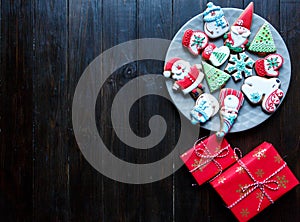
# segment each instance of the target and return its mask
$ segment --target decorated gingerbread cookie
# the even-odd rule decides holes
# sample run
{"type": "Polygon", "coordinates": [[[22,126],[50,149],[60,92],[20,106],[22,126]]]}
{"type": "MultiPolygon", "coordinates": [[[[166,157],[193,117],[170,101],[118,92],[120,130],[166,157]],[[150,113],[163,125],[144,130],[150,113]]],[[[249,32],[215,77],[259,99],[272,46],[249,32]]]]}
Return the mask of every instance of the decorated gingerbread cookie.
{"type": "Polygon", "coordinates": [[[198,98],[191,112],[191,122],[194,124],[200,123],[204,123],[217,113],[219,109],[219,105],[218,101],[215,97],[210,94],[206,93],[202,93],[198,98]]]}
{"type": "Polygon", "coordinates": [[[211,43],[203,50],[202,55],[203,59],[208,60],[215,66],[218,67],[225,63],[228,58],[230,54],[230,51],[228,47],[226,46],[222,46],[218,48],[217,48],[215,44],[211,43]]]}
{"type": "Polygon", "coordinates": [[[271,31],[268,23],[266,21],[258,31],[250,45],[248,49],[248,50],[253,52],[256,53],[261,56],[265,56],[267,54],[276,52],[276,48],[271,31]]]}
{"type": "Polygon", "coordinates": [[[220,91],[219,99],[220,101],[220,107],[221,127],[219,131],[215,134],[219,137],[223,137],[229,132],[233,125],[238,115],[238,113],[242,105],[243,105],[244,97],[242,92],[234,89],[229,88],[225,88],[220,91]]]}
{"type": "Polygon", "coordinates": [[[254,63],[254,62],[244,51],[243,53],[235,54],[231,54],[227,65],[224,71],[230,74],[236,82],[242,79],[244,75],[245,79],[246,78],[252,75],[252,70],[254,63]]]}
{"type": "Polygon", "coordinates": [[[248,78],[247,78],[242,86],[242,91],[252,104],[257,104],[261,103],[263,110],[269,113],[273,113],[276,109],[279,104],[282,97],[283,97],[284,93],[281,89],[279,89],[281,82],[278,78],[274,78],[268,79],[263,77],[257,76],[253,76],[248,78]]]}
{"type": "Polygon", "coordinates": [[[219,89],[224,86],[229,79],[230,79],[230,75],[229,75],[221,70],[216,68],[213,66],[203,61],[202,60],[203,70],[205,74],[206,81],[209,87],[211,93],[219,89]]]}
{"type": "Polygon", "coordinates": [[[229,25],[227,20],[225,16],[224,15],[223,11],[220,6],[216,6],[211,2],[210,1],[207,5],[207,9],[205,10],[203,14],[204,26],[204,30],[208,37],[213,39],[224,35],[229,29],[229,25]]]}
{"type": "Polygon", "coordinates": [[[256,61],[254,66],[256,71],[257,75],[262,76],[275,77],[279,76],[279,71],[278,71],[283,64],[284,60],[282,56],[278,54],[271,54],[262,59],[260,59],[256,61]]]}
{"type": "Polygon", "coordinates": [[[182,45],[188,49],[190,53],[196,56],[201,54],[202,51],[208,44],[209,39],[208,39],[207,35],[203,32],[198,30],[194,31],[190,29],[189,29],[185,31],[185,32],[182,39],[182,45]]]}
{"type": "Polygon", "coordinates": [[[171,78],[177,81],[173,84],[173,89],[176,90],[181,89],[184,94],[192,93],[191,94],[191,96],[195,99],[201,94],[203,93],[203,88],[201,83],[204,77],[204,75],[201,70],[202,70],[202,66],[199,64],[191,66],[189,62],[186,61],[179,58],[172,58],[166,63],[163,74],[166,78],[171,78]]]}
{"type": "Polygon", "coordinates": [[[224,45],[228,46],[233,52],[242,52],[246,49],[245,48],[249,46],[248,39],[251,33],[250,31],[252,22],[253,10],[253,2],[251,2],[246,8],[244,11],[234,23],[231,27],[230,32],[224,35],[224,39],[225,39],[224,45]]]}

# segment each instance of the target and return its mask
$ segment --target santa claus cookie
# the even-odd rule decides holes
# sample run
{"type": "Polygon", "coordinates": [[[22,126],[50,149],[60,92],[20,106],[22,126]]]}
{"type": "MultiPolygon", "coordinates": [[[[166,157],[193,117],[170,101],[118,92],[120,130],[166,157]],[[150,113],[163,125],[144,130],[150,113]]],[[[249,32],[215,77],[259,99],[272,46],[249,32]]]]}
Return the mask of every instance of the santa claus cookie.
{"type": "Polygon", "coordinates": [[[229,75],[221,70],[216,68],[213,66],[203,61],[202,60],[203,70],[205,74],[206,81],[209,87],[210,91],[212,93],[217,90],[224,86],[229,79],[230,79],[230,75],[229,75]]]}
{"type": "Polygon", "coordinates": [[[231,27],[230,32],[224,35],[224,45],[228,46],[233,52],[242,52],[246,49],[245,48],[249,46],[248,39],[251,33],[250,31],[252,22],[253,10],[253,2],[251,2],[244,11],[234,23],[231,27]]]}
{"type": "Polygon", "coordinates": [[[172,58],[166,63],[163,74],[165,77],[169,77],[177,81],[173,84],[173,89],[176,90],[181,89],[184,94],[186,94],[190,93],[192,97],[196,99],[199,95],[203,93],[203,88],[201,83],[204,77],[204,75],[201,70],[202,70],[202,66],[199,64],[191,66],[190,63],[179,58],[172,58]]]}
{"type": "Polygon", "coordinates": [[[244,101],[244,97],[242,92],[234,89],[229,88],[225,88],[220,91],[219,99],[220,101],[220,107],[221,107],[220,111],[221,125],[220,130],[216,133],[217,137],[223,137],[229,132],[233,125],[238,115],[238,113],[244,101]]]}
{"type": "Polygon", "coordinates": [[[268,23],[266,21],[258,31],[250,45],[248,49],[248,50],[253,52],[261,56],[265,56],[267,54],[276,52],[276,48],[271,31],[268,23]]]}
{"type": "Polygon", "coordinates": [[[224,15],[223,11],[220,6],[216,6],[211,2],[210,1],[207,5],[207,9],[205,10],[203,14],[204,26],[204,30],[208,37],[213,39],[221,36],[225,34],[229,29],[229,25],[227,20],[225,16],[224,15]]]}
{"type": "Polygon", "coordinates": [[[278,78],[275,78],[267,79],[263,77],[257,76],[247,78],[242,86],[242,91],[252,104],[257,104],[261,103],[263,110],[269,113],[270,113],[274,112],[279,104],[282,97],[283,97],[284,93],[281,89],[279,89],[281,82],[278,78]]]}
{"type": "Polygon", "coordinates": [[[192,124],[203,123],[204,123],[217,113],[219,109],[219,105],[218,101],[215,97],[210,94],[206,93],[204,93],[200,95],[196,101],[195,105],[192,110],[190,114],[191,114],[191,120],[192,124]]]}
{"type": "Polygon", "coordinates": [[[202,55],[203,59],[208,60],[215,66],[218,67],[225,63],[228,58],[230,54],[230,51],[228,47],[226,46],[222,46],[218,48],[217,48],[215,44],[211,43],[203,50],[202,55]]]}
{"type": "Polygon", "coordinates": [[[257,75],[262,76],[275,77],[279,76],[279,71],[278,71],[282,65],[284,61],[283,57],[281,55],[277,54],[271,54],[269,55],[263,59],[260,59],[256,61],[254,65],[257,75]]]}
{"type": "Polygon", "coordinates": [[[244,75],[245,79],[246,78],[252,75],[252,70],[254,63],[254,62],[244,51],[243,53],[235,54],[231,54],[227,65],[224,71],[230,74],[236,82],[242,79],[244,75]]]}
{"type": "Polygon", "coordinates": [[[194,30],[189,29],[185,31],[185,32],[182,39],[182,45],[188,49],[190,53],[196,56],[201,54],[202,51],[208,44],[209,39],[208,39],[207,35],[203,32],[198,30],[194,31],[194,30]]]}

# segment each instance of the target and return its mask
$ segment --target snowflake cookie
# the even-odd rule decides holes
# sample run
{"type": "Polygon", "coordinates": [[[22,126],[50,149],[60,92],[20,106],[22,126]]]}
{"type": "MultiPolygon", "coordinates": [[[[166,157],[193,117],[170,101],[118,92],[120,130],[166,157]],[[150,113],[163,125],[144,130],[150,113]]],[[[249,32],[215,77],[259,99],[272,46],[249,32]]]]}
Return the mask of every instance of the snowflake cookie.
{"type": "Polygon", "coordinates": [[[236,82],[242,79],[243,74],[245,78],[252,76],[252,70],[254,63],[254,62],[244,51],[243,53],[235,54],[231,54],[229,60],[228,64],[225,69],[224,71],[230,74],[236,82]]]}

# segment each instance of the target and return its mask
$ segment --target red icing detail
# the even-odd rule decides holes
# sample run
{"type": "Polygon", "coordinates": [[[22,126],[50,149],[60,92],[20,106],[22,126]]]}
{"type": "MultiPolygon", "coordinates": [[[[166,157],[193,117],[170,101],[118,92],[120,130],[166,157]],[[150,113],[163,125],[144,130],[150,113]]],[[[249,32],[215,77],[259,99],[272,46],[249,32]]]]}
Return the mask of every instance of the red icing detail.
{"type": "Polygon", "coordinates": [[[257,73],[257,75],[262,76],[268,75],[267,74],[267,73],[264,66],[264,59],[260,59],[256,61],[254,66],[257,73]]]}
{"type": "Polygon", "coordinates": [[[274,112],[276,108],[276,104],[277,106],[280,102],[281,97],[282,98],[284,94],[282,90],[278,89],[277,89],[271,93],[266,100],[265,105],[267,111],[270,112],[274,112]]]}
{"type": "Polygon", "coordinates": [[[183,46],[188,47],[190,42],[191,37],[193,33],[193,30],[189,29],[187,30],[186,30],[182,39],[182,42],[183,46]]]}
{"type": "Polygon", "coordinates": [[[185,76],[183,80],[180,80],[176,81],[177,85],[179,85],[182,90],[185,89],[194,83],[194,82],[197,78],[199,74],[199,70],[194,66],[192,66],[191,69],[190,73],[186,76],[185,76]]]}
{"type": "Polygon", "coordinates": [[[213,51],[216,47],[216,45],[212,43],[210,43],[204,50],[202,53],[202,55],[203,59],[208,60],[209,60],[210,57],[213,51]]]}
{"type": "Polygon", "coordinates": [[[167,62],[165,66],[164,71],[171,71],[172,69],[173,64],[177,61],[182,60],[181,58],[173,58],[171,59],[167,62]]]}
{"type": "Polygon", "coordinates": [[[254,5],[252,1],[245,9],[241,15],[239,17],[234,23],[233,26],[238,26],[240,25],[248,29],[249,30],[251,29],[252,19],[254,9],[254,5]]]}
{"type": "Polygon", "coordinates": [[[230,95],[234,95],[235,96],[239,99],[239,103],[237,108],[235,109],[239,110],[243,103],[244,99],[243,93],[240,91],[230,88],[225,88],[220,91],[220,93],[219,98],[221,106],[222,107],[224,107],[225,106],[224,101],[226,97],[226,96],[230,95]]]}

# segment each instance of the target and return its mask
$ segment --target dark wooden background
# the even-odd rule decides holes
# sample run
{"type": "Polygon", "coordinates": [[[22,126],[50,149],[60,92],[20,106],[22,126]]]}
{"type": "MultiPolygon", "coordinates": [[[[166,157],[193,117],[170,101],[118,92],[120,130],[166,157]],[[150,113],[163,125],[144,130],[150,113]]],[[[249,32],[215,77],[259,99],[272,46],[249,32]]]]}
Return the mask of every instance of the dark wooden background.
{"type": "MultiPolygon", "coordinates": [[[[200,187],[192,186],[194,180],[185,167],[163,180],[145,185],[135,185],[119,183],[101,175],[84,159],[77,145],[72,128],[71,111],[72,99],[76,85],[82,73],[89,63],[102,52],[120,43],[139,38],[152,37],[171,39],[181,26],[191,18],[205,9],[207,1],[191,0],[71,0],[62,1],[56,0],[40,1],[36,0],[2,0],[1,4],[0,45],[1,58],[0,95],[0,135],[1,139],[0,166],[0,221],[193,221],[235,221],[229,210],[225,208],[221,200],[208,184],[200,187]]],[[[300,45],[299,40],[300,28],[300,2],[296,0],[255,0],[255,13],[267,19],[280,33],[288,46],[292,63],[292,79],[286,98],[274,115],[262,124],[248,131],[228,135],[227,139],[232,144],[239,147],[246,153],[263,141],[268,141],[273,143],[298,178],[300,178],[300,117],[300,77],[300,45]]],[[[140,136],[145,136],[149,133],[148,120],[153,113],[159,113],[164,116],[168,124],[168,133],[162,143],[152,151],[135,151],[118,140],[112,128],[109,111],[114,96],[125,83],[139,75],[162,72],[163,63],[155,61],[143,61],[131,63],[119,69],[111,75],[102,89],[97,108],[97,112],[101,122],[100,133],[107,146],[114,154],[127,161],[154,161],[168,154],[177,141],[180,127],[177,123],[179,116],[175,107],[164,99],[153,96],[145,97],[133,106],[131,116],[133,130],[140,136]]],[[[256,217],[253,221],[300,221],[300,190],[298,186],[256,217]]],[[[231,7],[244,8],[250,1],[235,1],[226,0],[214,2],[223,7],[231,7]]],[[[201,136],[210,133],[201,129],[201,136]]]]}

